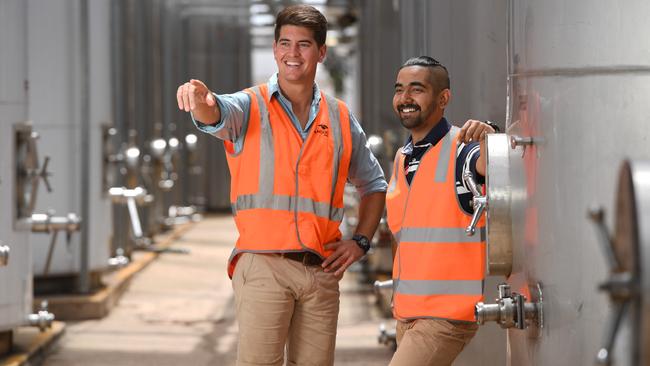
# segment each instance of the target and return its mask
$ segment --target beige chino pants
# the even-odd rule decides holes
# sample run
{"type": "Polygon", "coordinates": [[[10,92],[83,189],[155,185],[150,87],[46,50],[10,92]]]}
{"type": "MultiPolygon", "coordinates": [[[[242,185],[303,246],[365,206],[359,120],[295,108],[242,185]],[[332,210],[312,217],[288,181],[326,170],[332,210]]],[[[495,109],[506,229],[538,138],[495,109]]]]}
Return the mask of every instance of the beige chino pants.
{"type": "Polygon", "coordinates": [[[237,366],[260,365],[283,365],[285,360],[285,345],[287,352],[286,360],[288,365],[333,365],[337,322],[339,309],[339,277],[324,272],[320,266],[306,266],[302,263],[281,257],[275,254],[262,254],[244,253],[240,257],[233,274],[232,283],[235,294],[236,311],[239,328],[239,339],[237,361],[237,366]]]}
{"type": "Polygon", "coordinates": [[[418,319],[410,321],[397,321],[396,335],[398,346],[389,366],[449,366],[473,337],[478,329],[478,325],[474,323],[453,323],[440,319],[418,319]]]}

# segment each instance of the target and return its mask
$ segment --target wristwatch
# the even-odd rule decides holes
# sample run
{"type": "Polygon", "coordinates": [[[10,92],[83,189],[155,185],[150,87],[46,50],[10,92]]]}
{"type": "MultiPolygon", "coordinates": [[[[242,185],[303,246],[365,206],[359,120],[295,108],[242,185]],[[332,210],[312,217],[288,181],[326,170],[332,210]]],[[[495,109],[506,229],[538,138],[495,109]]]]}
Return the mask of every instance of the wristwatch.
{"type": "Polygon", "coordinates": [[[500,129],[498,125],[491,121],[487,120],[484,120],[486,121],[482,121],[491,127],[495,130],[495,133],[499,133],[500,131],[500,129]]]}
{"type": "Polygon", "coordinates": [[[366,253],[369,251],[370,247],[370,240],[365,236],[361,234],[355,234],[352,238],[361,249],[366,253]]]}

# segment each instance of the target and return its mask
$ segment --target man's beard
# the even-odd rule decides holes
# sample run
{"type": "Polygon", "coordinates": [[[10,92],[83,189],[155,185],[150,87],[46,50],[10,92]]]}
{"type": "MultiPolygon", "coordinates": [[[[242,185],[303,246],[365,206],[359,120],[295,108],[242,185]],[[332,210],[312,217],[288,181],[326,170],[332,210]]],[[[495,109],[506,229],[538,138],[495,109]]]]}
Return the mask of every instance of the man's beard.
{"type": "Polygon", "coordinates": [[[415,104],[404,104],[397,107],[399,117],[402,124],[404,128],[411,129],[416,128],[420,126],[425,122],[422,116],[422,110],[419,105],[415,104]],[[401,113],[405,108],[410,108],[414,109],[414,112],[411,112],[409,117],[405,118],[402,117],[401,113]]]}
{"type": "Polygon", "coordinates": [[[418,127],[423,124],[423,120],[421,114],[417,114],[419,115],[415,117],[405,118],[400,118],[401,123],[404,127],[408,129],[412,129],[418,127]]]}

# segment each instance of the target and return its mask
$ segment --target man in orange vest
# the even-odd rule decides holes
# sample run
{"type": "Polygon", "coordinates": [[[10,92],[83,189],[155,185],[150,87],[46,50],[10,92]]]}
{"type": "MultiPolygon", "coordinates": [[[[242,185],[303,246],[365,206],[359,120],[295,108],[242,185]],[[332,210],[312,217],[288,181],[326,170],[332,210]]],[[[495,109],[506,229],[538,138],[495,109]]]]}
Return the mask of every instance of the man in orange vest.
{"type": "Polygon", "coordinates": [[[401,67],[396,79],[393,107],[403,125],[411,133],[407,144],[397,152],[387,194],[387,219],[395,240],[393,276],[394,289],[393,310],[397,323],[397,350],[389,365],[400,366],[450,365],[478,329],[474,317],[474,305],[483,299],[483,283],[485,267],[484,221],[479,221],[476,236],[467,236],[465,232],[472,216],[471,193],[461,177],[468,170],[480,184],[485,174],[485,134],[496,132],[490,123],[468,120],[461,129],[451,125],[442,115],[451,98],[449,77],[446,67],[426,55],[407,60],[401,67]]]}
{"type": "Polygon", "coordinates": [[[202,81],[191,80],[177,88],[178,107],[191,113],[198,128],[223,140],[231,176],[231,203],[239,236],[229,262],[229,275],[232,279],[239,330],[238,365],[282,365],[286,358],[290,365],[333,365],[333,359],[339,303],[339,282],[346,268],[365,254],[383,211],[387,185],[380,167],[367,146],[365,136],[359,124],[344,103],[321,92],[314,82],[317,64],[325,58],[327,23],[325,17],[312,6],[298,5],[286,8],[277,15],[273,51],[278,71],[268,82],[234,94],[214,95],[202,81]],[[362,197],[359,210],[359,222],[352,240],[342,240],[339,227],[343,214],[343,192],[346,181],[353,183],[362,197]]]}

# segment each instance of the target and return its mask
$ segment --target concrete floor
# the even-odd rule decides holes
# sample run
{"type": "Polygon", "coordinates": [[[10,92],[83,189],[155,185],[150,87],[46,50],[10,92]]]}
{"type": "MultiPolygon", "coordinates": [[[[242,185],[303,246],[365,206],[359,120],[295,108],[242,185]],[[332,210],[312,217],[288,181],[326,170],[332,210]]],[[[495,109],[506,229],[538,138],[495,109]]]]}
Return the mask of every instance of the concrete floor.
{"type": "MultiPolygon", "coordinates": [[[[232,288],[226,273],[226,261],[231,251],[236,234],[234,224],[230,216],[208,218],[198,223],[176,242],[173,246],[191,249],[190,255],[164,254],[136,276],[117,307],[105,319],[69,323],[65,334],[42,363],[47,366],[145,365],[198,365],[225,366],[235,364],[237,327],[234,317],[232,288]]],[[[382,320],[372,303],[374,298],[367,288],[357,283],[355,273],[347,272],[341,284],[341,305],[335,365],[387,365],[393,351],[376,342],[378,325],[382,320]]]]}

